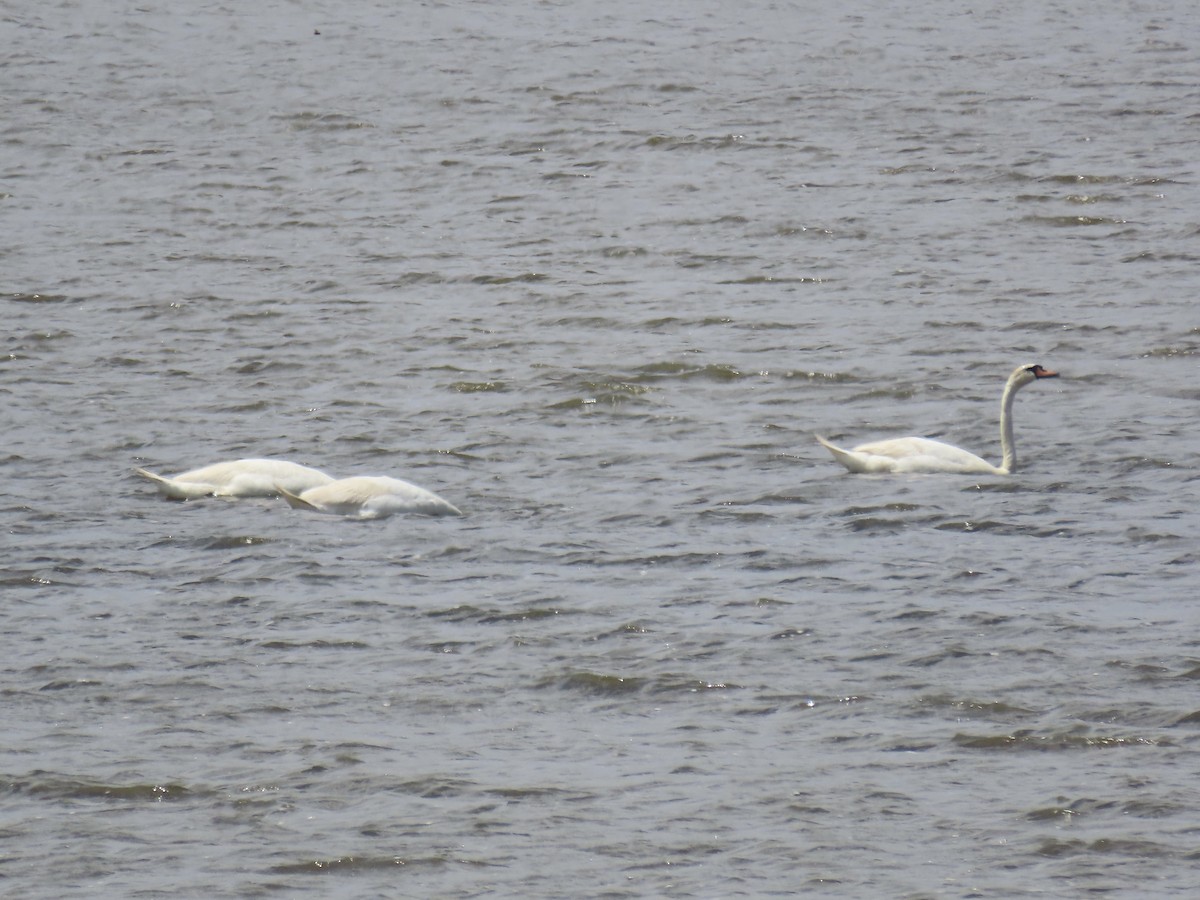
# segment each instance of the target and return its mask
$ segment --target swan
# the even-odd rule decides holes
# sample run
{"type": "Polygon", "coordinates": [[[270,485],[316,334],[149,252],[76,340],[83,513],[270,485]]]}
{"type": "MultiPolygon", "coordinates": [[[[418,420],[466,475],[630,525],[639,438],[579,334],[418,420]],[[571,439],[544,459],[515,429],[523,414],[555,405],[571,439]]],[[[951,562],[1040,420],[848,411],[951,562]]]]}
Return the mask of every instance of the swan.
{"type": "Polygon", "coordinates": [[[318,470],[288,461],[271,459],[241,459],[217,463],[167,477],[139,468],[133,471],[138,475],[154,482],[163,495],[172,499],[187,500],[210,496],[236,498],[278,496],[280,488],[295,492],[301,492],[333,482],[332,476],[318,470]]]}
{"type": "Polygon", "coordinates": [[[292,491],[281,484],[278,493],[294,508],[367,519],[376,519],[398,514],[416,514],[430,516],[461,516],[461,511],[453,505],[430,491],[399,479],[382,476],[355,476],[334,481],[302,491],[292,491]]]}
{"type": "Polygon", "coordinates": [[[935,440],[917,437],[906,437],[862,444],[850,450],[838,447],[819,435],[815,435],[818,441],[830,451],[836,460],[853,473],[947,473],[1008,475],[1016,468],[1016,456],[1013,438],[1012,409],[1015,396],[1019,389],[1039,379],[1057,377],[1058,373],[1036,364],[1018,366],[1008,378],[1002,394],[1000,421],[1002,456],[1001,466],[994,466],[978,456],[957,447],[935,440]]]}

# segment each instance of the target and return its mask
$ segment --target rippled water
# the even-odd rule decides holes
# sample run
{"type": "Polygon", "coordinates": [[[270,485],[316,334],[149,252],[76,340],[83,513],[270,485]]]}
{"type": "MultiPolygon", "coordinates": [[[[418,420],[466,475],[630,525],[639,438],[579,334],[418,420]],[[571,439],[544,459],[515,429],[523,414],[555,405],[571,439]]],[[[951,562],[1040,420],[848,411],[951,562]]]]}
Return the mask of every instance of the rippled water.
{"type": "Polygon", "coordinates": [[[1194,896],[1199,887],[1197,700],[1198,289],[1197,14],[1193,4],[925,4],[511,3],[201,5],[74,3],[4,6],[0,154],[3,452],[2,891],[7,897],[722,896],[1194,896]],[[301,513],[278,501],[165,502],[134,474],[257,455],[283,456],[336,474],[396,474],[437,491],[468,513],[462,519],[358,522],[301,513]],[[1020,470],[1010,478],[848,476],[813,442],[925,433],[998,460],[997,407],[1002,378],[1019,362],[1041,362],[1063,376],[1025,389],[1015,406],[1020,470]]]}

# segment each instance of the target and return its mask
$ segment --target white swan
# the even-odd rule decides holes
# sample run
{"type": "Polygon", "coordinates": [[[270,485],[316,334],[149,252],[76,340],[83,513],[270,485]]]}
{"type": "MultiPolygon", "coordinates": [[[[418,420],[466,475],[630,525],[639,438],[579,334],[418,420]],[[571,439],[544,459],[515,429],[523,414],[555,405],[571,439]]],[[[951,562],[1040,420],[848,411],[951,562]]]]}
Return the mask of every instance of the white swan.
{"type": "Polygon", "coordinates": [[[217,463],[169,477],[159,475],[140,468],[133,470],[140,476],[155,482],[160,492],[168,498],[185,500],[211,496],[240,498],[277,496],[281,488],[298,493],[332,482],[334,478],[321,471],[284,460],[264,459],[241,459],[217,463]]]}
{"type": "Polygon", "coordinates": [[[1057,377],[1058,373],[1035,364],[1018,366],[1009,377],[1002,393],[1000,423],[1003,460],[998,467],[967,451],[939,441],[917,437],[907,437],[867,443],[846,451],[816,434],[817,440],[831,452],[836,460],[853,473],[948,473],[1008,475],[1014,470],[1016,463],[1012,421],[1012,408],[1015,395],[1020,388],[1039,379],[1057,377]]]}
{"type": "Polygon", "coordinates": [[[293,491],[280,486],[279,494],[294,508],[368,519],[376,519],[398,514],[416,514],[430,516],[460,516],[462,512],[452,504],[433,493],[403,480],[381,476],[357,476],[338,480],[302,491],[293,491]]]}

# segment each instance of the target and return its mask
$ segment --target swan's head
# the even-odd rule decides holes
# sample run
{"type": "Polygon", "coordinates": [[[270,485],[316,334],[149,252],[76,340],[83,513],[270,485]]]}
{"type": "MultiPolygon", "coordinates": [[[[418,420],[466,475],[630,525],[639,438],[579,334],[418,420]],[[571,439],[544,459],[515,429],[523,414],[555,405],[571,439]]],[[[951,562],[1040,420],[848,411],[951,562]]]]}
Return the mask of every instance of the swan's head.
{"type": "Polygon", "coordinates": [[[1058,377],[1058,372],[1046,369],[1038,364],[1019,365],[1010,376],[1009,382],[1014,389],[1025,386],[1039,379],[1058,377]]]}

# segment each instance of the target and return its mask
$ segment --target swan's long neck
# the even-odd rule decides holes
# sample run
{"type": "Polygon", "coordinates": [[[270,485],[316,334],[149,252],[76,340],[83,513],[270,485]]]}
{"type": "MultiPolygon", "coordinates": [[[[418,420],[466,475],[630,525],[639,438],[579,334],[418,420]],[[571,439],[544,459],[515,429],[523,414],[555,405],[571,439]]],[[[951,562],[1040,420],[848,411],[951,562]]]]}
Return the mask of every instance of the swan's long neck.
{"type": "Polygon", "coordinates": [[[1000,425],[1002,454],[1002,461],[999,474],[1009,474],[1016,468],[1016,454],[1013,433],[1012,411],[1015,396],[1020,385],[1017,381],[1011,379],[1006,383],[1001,400],[1000,425]]]}

